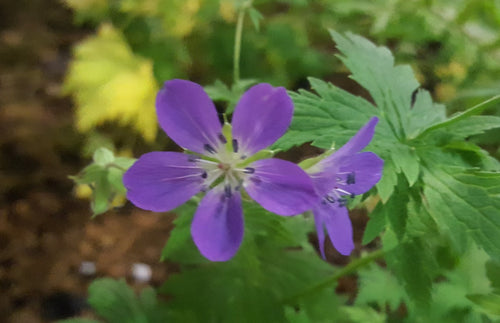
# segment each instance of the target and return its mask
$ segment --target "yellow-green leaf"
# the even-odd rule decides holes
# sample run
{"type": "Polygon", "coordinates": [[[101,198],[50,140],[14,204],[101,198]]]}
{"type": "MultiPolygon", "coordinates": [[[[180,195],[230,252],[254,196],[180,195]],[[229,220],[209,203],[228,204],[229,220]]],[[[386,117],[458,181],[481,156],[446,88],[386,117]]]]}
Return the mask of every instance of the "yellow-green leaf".
{"type": "Polygon", "coordinates": [[[103,24],[96,35],[88,38],[75,47],[74,58],[65,81],[65,91],[73,95],[77,105],[76,118],[76,124],[79,131],[86,132],[108,121],[114,121],[124,125],[130,125],[148,141],[154,141],[157,130],[157,123],[154,103],[158,86],[154,78],[152,62],[133,53],[120,33],[109,24],[103,24]]]}

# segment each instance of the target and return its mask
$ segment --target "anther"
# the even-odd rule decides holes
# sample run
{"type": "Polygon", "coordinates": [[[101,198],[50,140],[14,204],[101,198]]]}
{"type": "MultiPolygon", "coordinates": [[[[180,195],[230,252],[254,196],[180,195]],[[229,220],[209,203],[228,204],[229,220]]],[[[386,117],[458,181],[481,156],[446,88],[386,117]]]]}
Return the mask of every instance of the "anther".
{"type": "Polygon", "coordinates": [[[330,202],[331,203],[335,203],[335,199],[332,197],[328,195],[325,196],[326,201],[330,202]]]}
{"type": "Polygon", "coordinates": [[[188,161],[191,162],[195,162],[199,160],[200,159],[196,156],[192,155],[188,155],[188,161]]]}
{"type": "Polygon", "coordinates": [[[347,175],[346,184],[355,184],[355,173],[353,172],[348,174],[347,175]]]}
{"type": "Polygon", "coordinates": [[[216,153],[216,150],[209,144],[205,144],[204,147],[205,150],[212,154],[216,153]]]}
{"type": "Polygon", "coordinates": [[[218,136],[219,140],[224,144],[228,143],[227,142],[227,140],[225,136],[221,133],[219,133],[218,136]]]}
{"type": "Polygon", "coordinates": [[[224,188],[224,196],[227,198],[231,198],[232,194],[231,190],[231,186],[230,185],[226,185],[224,188]]]}
{"type": "Polygon", "coordinates": [[[343,207],[346,206],[347,202],[347,199],[345,198],[340,198],[336,201],[339,203],[339,207],[343,207]]]}
{"type": "Polygon", "coordinates": [[[255,173],[255,169],[250,167],[246,167],[243,172],[247,174],[251,174],[255,173]]]}
{"type": "Polygon", "coordinates": [[[239,148],[238,141],[235,139],[232,140],[233,151],[236,153],[237,153],[239,148]]]}
{"type": "Polygon", "coordinates": [[[206,179],[208,175],[207,172],[203,172],[201,176],[203,179],[206,179]]]}

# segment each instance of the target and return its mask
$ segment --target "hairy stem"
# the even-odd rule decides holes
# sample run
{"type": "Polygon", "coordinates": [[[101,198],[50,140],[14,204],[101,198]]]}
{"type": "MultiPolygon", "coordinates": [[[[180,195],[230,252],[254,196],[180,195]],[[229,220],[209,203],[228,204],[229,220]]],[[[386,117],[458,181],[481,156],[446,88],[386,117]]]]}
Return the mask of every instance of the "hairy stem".
{"type": "Polygon", "coordinates": [[[344,276],[349,275],[355,272],[360,268],[363,267],[384,256],[385,254],[384,250],[380,249],[362,257],[357,259],[353,261],[346,266],[337,271],[337,272],[328,278],[321,282],[306,289],[301,292],[296,294],[291,297],[284,300],[283,302],[287,304],[292,304],[298,300],[302,297],[307,295],[312,294],[325,288],[333,284],[340,278],[344,276]]]}

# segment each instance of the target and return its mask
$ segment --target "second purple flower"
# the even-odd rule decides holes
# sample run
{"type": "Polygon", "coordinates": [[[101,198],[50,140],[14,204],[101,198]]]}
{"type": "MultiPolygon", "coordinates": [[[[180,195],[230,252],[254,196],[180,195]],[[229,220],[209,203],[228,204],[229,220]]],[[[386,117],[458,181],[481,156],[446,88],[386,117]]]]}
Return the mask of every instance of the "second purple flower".
{"type": "Polygon", "coordinates": [[[275,142],[287,129],[293,116],[293,103],[283,87],[275,88],[268,84],[255,85],[243,94],[235,109],[232,119],[232,132],[224,134],[214,105],[202,87],[195,83],[183,80],[168,80],[157,96],[156,105],[159,123],[168,136],[180,146],[192,152],[187,154],[175,152],[151,152],[140,157],[124,176],[128,199],[138,207],[157,212],[169,211],[179,206],[201,191],[207,192],[197,209],[191,227],[191,233],[196,246],[205,257],[213,261],[225,261],[233,257],[242,242],[243,234],[243,218],[241,191],[245,190],[248,195],[266,209],[277,214],[287,216],[301,213],[312,208],[319,200],[309,176],[298,166],[290,162],[274,158],[249,161],[251,156],[275,142]]]}

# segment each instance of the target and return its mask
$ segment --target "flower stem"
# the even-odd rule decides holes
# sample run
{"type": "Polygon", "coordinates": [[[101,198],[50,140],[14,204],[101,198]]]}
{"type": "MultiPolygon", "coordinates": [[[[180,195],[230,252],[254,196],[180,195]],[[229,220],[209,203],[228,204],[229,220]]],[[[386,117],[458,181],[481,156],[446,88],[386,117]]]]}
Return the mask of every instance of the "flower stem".
{"type": "Polygon", "coordinates": [[[233,72],[234,84],[238,83],[240,79],[240,61],[241,45],[243,25],[245,15],[247,6],[243,4],[239,9],[236,28],[235,37],[234,49],[233,66],[233,72]]]}
{"type": "Polygon", "coordinates": [[[307,295],[312,294],[325,288],[333,284],[340,278],[344,276],[349,275],[355,272],[360,268],[365,266],[369,264],[375,260],[380,258],[384,256],[386,252],[382,249],[372,252],[365,256],[357,259],[353,261],[346,266],[342,268],[334,274],[328,278],[323,281],[304,290],[282,301],[287,304],[292,304],[298,300],[302,297],[307,295]]]}

